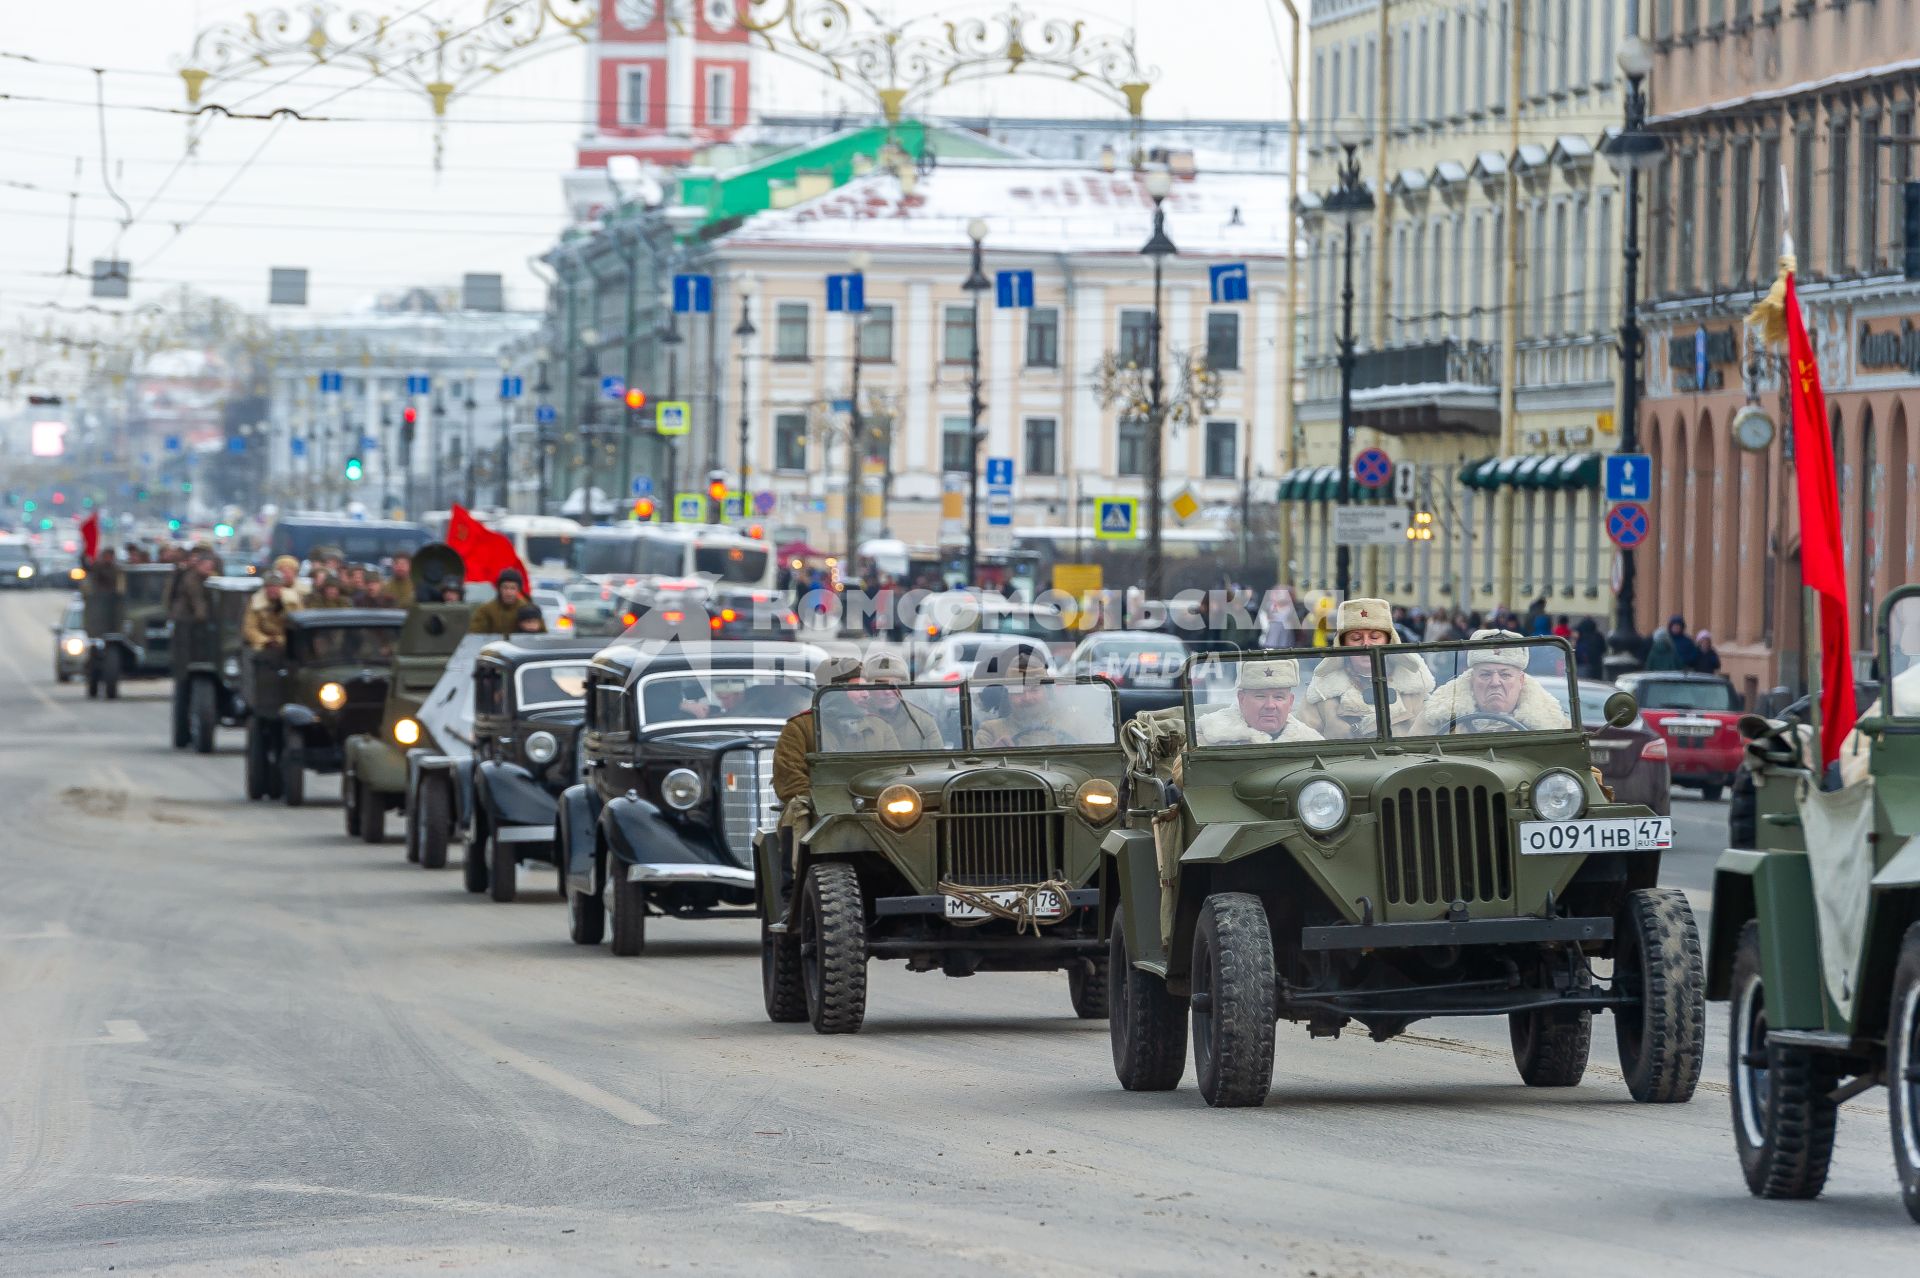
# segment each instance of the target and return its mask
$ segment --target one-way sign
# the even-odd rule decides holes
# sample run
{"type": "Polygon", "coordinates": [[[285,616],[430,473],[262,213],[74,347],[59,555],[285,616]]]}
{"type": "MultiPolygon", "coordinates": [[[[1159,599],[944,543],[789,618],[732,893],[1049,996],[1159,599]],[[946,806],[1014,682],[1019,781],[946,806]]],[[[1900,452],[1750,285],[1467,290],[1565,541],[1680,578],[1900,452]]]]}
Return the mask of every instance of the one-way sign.
{"type": "Polygon", "coordinates": [[[1609,504],[1621,502],[1645,502],[1651,498],[1651,459],[1649,455],[1616,453],[1604,458],[1604,496],[1609,504]]]}

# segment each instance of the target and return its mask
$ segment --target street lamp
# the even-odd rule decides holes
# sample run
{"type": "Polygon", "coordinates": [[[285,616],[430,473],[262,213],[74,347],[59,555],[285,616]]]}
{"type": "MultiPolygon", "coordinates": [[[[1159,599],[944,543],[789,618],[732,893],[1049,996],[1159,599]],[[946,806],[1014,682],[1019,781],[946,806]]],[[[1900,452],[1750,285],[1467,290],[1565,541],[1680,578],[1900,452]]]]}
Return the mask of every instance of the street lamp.
{"type": "Polygon", "coordinates": [[[585,393],[580,402],[579,421],[565,424],[571,433],[564,433],[561,443],[579,451],[567,454],[561,466],[559,487],[569,489],[562,502],[570,499],[570,471],[575,464],[582,465],[584,475],[583,500],[586,519],[590,523],[593,516],[591,497],[592,473],[587,461],[596,425],[600,394],[599,382],[601,375],[598,350],[601,334],[595,326],[587,325],[578,332],[583,349],[576,372],[579,382],[584,384],[585,393]]]}
{"type": "Polygon", "coordinates": [[[1154,203],[1152,234],[1140,251],[1152,261],[1153,289],[1150,329],[1149,420],[1150,439],[1148,461],[1147,506],[1149,539],[1146,584],[1148,598],[1158,598],[1163,594],[1163,523],[1162,500],[1165,424],[1165,386],[1162,365],[1162,297],[1164,260],[1178,251],[1165,230],[1164,201],[1172,187],[1171,173],[1163,166],[1149,170],[1144,177],[1144,187],[1154,203]]]}
{"type": "MultiPolygon", "coordinates": [[[[1342,227],[1343,253],[1342,316],[1338,360],[1340,376],[1340,423],[1337,504],[1345,508],[1351,501],[1353,421],[1352,394],[1356,360],[1353,322],[1354,302],[1353,275],[1354,228],[1371,217],[1375,207],[1373,196],[1362,182],[1356,151],[1370,136],[1365,122],[1349,116],[1335,123],[1335,139],[1346,155],[1338,174],[1339,185],[1323,200],[1324,213],[1342,227]]],[[[1334,589],[1341,598],[1351,593],[1350,570],[1350,547],[1343,542],[1337,546],[1334,589]]]]}
{"type": "Polygon", "coordinates": [[[979,534],[979,448],[981,441],[981,418],[984,407],[981,394],[980,298],[990,284],[983,271],[983,243],[989,229],[985,220],[977,217],[970,220],[966,229],[972,245],[970,273],[962,286],[970,294],[972,309],[972,334],[969,361],[969,388],[968,523],[966,569],[966,584],[970,587],[978,585],[977,566],[979,534]]]}
{"type": "MultiPolygon", "coordinates": [[[[1619,452],[1638,452],[1637,412],[1639,395],[1639,360],[1644,339],[1637,317],[1638,219],[1639,175],[1658,163],[1664,151],[1664,139],[1646,128],[1646,98],[1642,85],[1652,66],[1651,51],[1638,36],[1628,35],[1617,52],[1617,62],[1627,81],[1624,128],[1603,143],[1602,152],[1613,171],[1625,181],[1625,206],[1623,258],[1623,307],[1620,325],[1621,403],[1619,452]]],[[[1614,632],[1609,637],[1608,670],[1615,673],[1638,668],[1644,660],[1644,641],[1637,631],[1635,615],[1636,562],[1633,550],[1619,549],[1620,569],[1614,632]]]]}
{"type": "Polygon", "coordinates": [[[740,371],[740,412],[739,419],[740,485],[742,496],[743,510],[752,499],[750,489],[751,465],[749,442],[750,419],[749,402],[749,344],[758,333],[750,318],[750,294],[746,291],[747,281],[743,278],[739,281],[741,288],[741,306],[740,319],[733,331],[737,346],[740,371]]]}
{"type": "Polygon", "coordinates": [[[852,324],[852,359],[850,411],[844,528],[846,548],[842,571],[843,581],[850,577],[856,559],[862,491],[862,459],[864,430],[860,406],[861,372],[861,342],[864,319],[864,272],[871,260],[868,252],[857,250],[849,255],[849,264],[856,280],[860,282],[860,307],[853,307],[851,292],[846,299],[846,309],[852,324]]]}
{"type": "Polygon", "coordinates": [[[540,421],[541,409],[547,408],[552,388],[548,376],[548,367],[552,352],[543,347],[539,353],[538,374],[534,392],[536,399],[535,447],[537,452],[538,486],[535,503],[535,514],[547,514],[549,459],[554,450],[550,425],[540,421]]]}

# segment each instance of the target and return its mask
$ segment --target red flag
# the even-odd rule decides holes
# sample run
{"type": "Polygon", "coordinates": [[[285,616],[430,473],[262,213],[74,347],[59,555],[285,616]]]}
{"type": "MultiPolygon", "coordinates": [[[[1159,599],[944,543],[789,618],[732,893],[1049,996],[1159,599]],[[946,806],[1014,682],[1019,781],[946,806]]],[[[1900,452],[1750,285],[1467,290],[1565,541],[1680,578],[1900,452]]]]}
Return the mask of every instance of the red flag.
{"type": "Polygon", "coordinates": [[[1804,585],[1820,595],[1821,662],[1821,768],[1837,759],[1842,741],[1853,728],[1857,714],[1853,684],[1852,655],[1842,534],[1832,442],[1817,363],[1798,303],[1794,274],[1786,274],[1785,299],[1789,374],[1791,378],[1795,458],[1801,534],[1801,566],[1804,585]]]}
{"type": "Polygon", "coordinates": [[[492,583],[501,571],[510,568],[518,571],[524,584],[530,588],[531,579],[510,538],[487,528],[459,504],[452,507],[446,542],[462,557],[467,580],[492,583]]]}
{"type": "Polygon", "coordinates": [[[79,530],[81,535],[85,560],[90,563],[97,557],[99,546],[99,520],[98,511],[93,511],[80,525],[79,530]]]}

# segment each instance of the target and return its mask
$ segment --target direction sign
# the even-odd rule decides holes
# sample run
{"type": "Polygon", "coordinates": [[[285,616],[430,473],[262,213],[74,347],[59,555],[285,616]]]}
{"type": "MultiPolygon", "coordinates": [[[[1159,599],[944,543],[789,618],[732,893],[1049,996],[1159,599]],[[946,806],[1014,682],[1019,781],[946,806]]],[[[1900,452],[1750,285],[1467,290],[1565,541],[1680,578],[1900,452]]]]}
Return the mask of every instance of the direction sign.
{"type": "Polygon", "coordinates": [[[831,274],[826,277],[827,297],[827,308],[829,312],[864,312],[864,277],[860,272],[841,274],[831,274]]]}
{"type": "Polygon", "coordinates": [[[705,523],[708,499],[705,493],[676,493],[674,500],[674,521],[682,523],[705,523]]]}
{"type": "Polygon", "coordinates": [[[985,509],[989,526],[1006,527],[1013,523],[1013,499],[1010,491],[996,490],[988,493],[985,509]]]}
{"type": "Polygon", "coordinates": [[[684,435],[689,433],[690,425],[690,405],[682,400],[656,403],[656,433],[660,435],[684,435]]]}
{"type": "Polygon", "coordinates": [[[1226,263],[1209,266],[1211,300],[1215,303],[1239,302],[1248,300],[1248,278],[1246,263],[1226,263]]]}
{"type": "Polygon", "coordinates": [[[1651,499],[1651,457],[1645,454],[1614,453],[1604,457],[1604,495],[1607,502],[1644,502],[1651,499]]]}
{"type": "Polygon", "coordinates": [[[677,313],[709,313],[712,309],[712,276],[704,274],[676,274],[673,278],[673,310],[677,313]]]}
{"type": "Polygon", "coordinates": [[[1396,505],[1333,506],[1333,540],[1336,545],[1361,546],[1390,546],[1406,543],[1407,513],[1405,508],[1396,505]]]}
{"type": "Polygon", "coordinates": [[[1408,461],[1396,464],[1393,472],[1394,484],[1394,499],[1399,502],[1410,503],[1415,500],[1417,484],[1417,467],[1408,461]]]}
{"type": "Polygon", "coordinates": [[[182,448],[181,438],[177,435],[169,435],[164,438],[164,450],[171,453],[180,452],[182,448]]]}
{"type": "Polygon", "coordinates": [[[292,456],[297,458],[306,456],[307,444],[304,438],[292,437],[290,441],[290,451],[292,456]]]}
{"type": "Polygon", "coordinates": [[[624,397],[626,388],[623,378],[617,375],[603,375],[600,380],[600,391],[603,398],[618,400],[624,397]]]}
{"type": "Polygon", "coordinates": [[[1093,501],[1094,531],[1096,539],[1131,539],[1137,537],[1139,499],[1130,497],[1095,497],[1093,501]]]}
{"type": "Polygon", "coordinates": [[[1636,548],[1644,542],[1649,534],[1650,520],[1647,508],[1636,502],[1621,502],[1612,506],[1607,515],[1607,530],[1609,538],[1618,546],[1628,550],[1636,548]]]}
{"type": "Polygon", "coordinates": [[[996,272],[996,300],[999,307],[1005,309],[1020,309],[1031,308],[1033,304],[1033,272],[1029,270],[1005,270],[996,272]]]}
{"type": "Polygon", "coordinates": [[[406,392],[408,396],[422,396],[430,393],[431,387],[431,377],[424,374],[410,374],[407,378],[407,387],[406,392]]]}
{"type": "Polygon", "coordinates": [[[540,424],[551,424],[557,420],[557,410],[550,404],[541,404],[536,409],[536,422],[540,424]]]}
{"type": "Polygon", "coordinates": [[[652,495],[654,488],[652,477],[643,475],[632,478],[630,485],[630,494],[635,498],[647,497],[652,495]]]}
{"type": "Polygon", "coordinates": [[[1392,475],[1393,467],[1391,460],[1383,450],[1376,447],[1364,450],[1354,460],[1352,466],[1354,479],[1368,489],[1377,490],[1386,485],[1392,475]]]}
{"type": "Polygon", "coordinates": [[[343,374],[336,370],[322,370],[319,375],[319,383],[318,388],[321,393],[340,393],[343,389],[343,374]]]}
{"type": "Polygon", "coordinates": [[[520,376],[502,376],[499,397],[503,400],[510,400],[520,398],[524,391],[524,379],[520,376]]]}

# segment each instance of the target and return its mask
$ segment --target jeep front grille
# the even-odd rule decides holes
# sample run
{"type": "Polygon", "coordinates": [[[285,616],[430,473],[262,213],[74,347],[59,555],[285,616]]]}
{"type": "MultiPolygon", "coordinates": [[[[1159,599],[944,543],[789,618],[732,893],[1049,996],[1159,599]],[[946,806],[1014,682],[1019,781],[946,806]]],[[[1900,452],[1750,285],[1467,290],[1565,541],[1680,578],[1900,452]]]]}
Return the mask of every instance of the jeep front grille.
{"type": "Polygon", "coordinates": [[[942,811],[935,817],[941,881],[967,886],[997,886],[1040,883],[1061,878],[1062,818],[1045,789],[1014,790],[959,790],[946,793],[942,811]]]}
{"type": "Polygon", "coordinates": [[[725,844],[732,855],[743,864],[751,864],[753,839],[758,831],[772,827],[777,819],[770,809],[775,800],[772,783],[772,749],[768,747],[749,747],[724,751],[718,762],[721,814],[725,844]]]}
{"type": "Polygon", "coordinates": [[[1513,855],[1505,793],[1484,786],[1408,787],[1388,797],[1379,811],[1386,901],[1398,904],[1449,904],[1454,901],[1486,902],[1510,900],[1513,890],[1513,855]]]}

